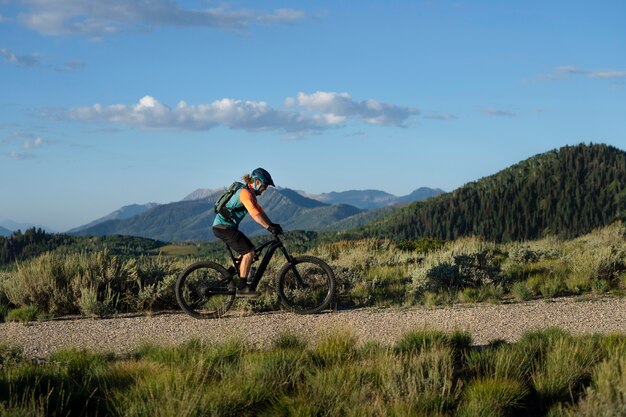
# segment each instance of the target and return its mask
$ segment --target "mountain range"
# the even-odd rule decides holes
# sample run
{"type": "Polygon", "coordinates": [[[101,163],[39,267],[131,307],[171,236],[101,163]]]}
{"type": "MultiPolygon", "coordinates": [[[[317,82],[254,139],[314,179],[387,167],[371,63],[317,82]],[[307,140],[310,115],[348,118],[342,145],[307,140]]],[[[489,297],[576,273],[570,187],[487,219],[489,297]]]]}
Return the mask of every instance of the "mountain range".
{"type": "MultiPolygon", "coordinates": [[[[545,236],[572,238],[617,221],[626,221],[626,152],[609,145],[597,144],[580,144],[564,147],[533,156],[492,175],[469,183],[449,193],[439,194],[425,200],[387,206],[367,210],[344,202],[345,200],[369,208],[385,201],[399,202],[385,193],[374,190],[352,191],[314,196],[288,189],[270,189],[259,199],[273,221],[283,225],[286,230],[343,231],[340,238],[380,237],[398,240],[409,240],[431,237],[449,240],[472,235],[498,242],[531,240],[545,236]]],[[[210,227],[214,217],[212,206],[224,190],[197,190],[181,201],[168,204],[127,206],[74,232],[81,235],[132,235],[167,241],[203,240],[211,239],[210,227]]],[[[240,226],[246,234],[261,233],[261,229],[249,217],[240,226]]]]}
{"type": "Polygon", "coordinates": [[[406,203],[425,200],[433,196],[444,193],[442,189],[435,189],[422,187],[415,190],[408,195],[399,197],[379,190],[352,190],[341,192],[333,192],[316,195],[310,195],[304,194],[308,197],[327,204],[348,204],[364,210],[370,210],[406,203]]]}
{"type": "MultiPolygon", "coordinates": [[[[270,188],[259,198],[259,202],[274,222],[279,223],[287,230],[308,230],[319,231],[340,230],[360,226],[373,219],[398,209],[397,205],[414,198],[424,198],[444,192],[437,189],[421,188],[406,196],[398,197],[376,190],[365,190],[323,194],[314,198],[304,193],[284,188],[270,188]],[[342,202],[349,201],[364,207],[372,207],[368,209],[342,202]],[[381,202],[380,195],[385,195],[386,206],[381,202]],[[322,198],[333,203],[322,202],[322,198]]],[[[224,190],[198,189],[188,195],[181,201],[157,205],[153,203],[126,206],[102,218],[67,232],[76,235],[107,235],[118,234],[145,237],[165,241],[181,241],[213,239],[210,228],[214,218],[213,205],[224,190]]],[[[250,218],[246,218],[239,227],[245,233],[251,235],[262,233],[262,229],[250,218]]]]}
{"type": "Polygon", "coordinates": [[[39,228],[49,233],[55,233],[55,231],[47,227],[42,225],[38,225],[27,223],[20,223],[12,220],[6,219],[0,222],[0,236],[9,236],[15,231],[21,230],[23,232],[29,229],[34,228],[39,228]]]}

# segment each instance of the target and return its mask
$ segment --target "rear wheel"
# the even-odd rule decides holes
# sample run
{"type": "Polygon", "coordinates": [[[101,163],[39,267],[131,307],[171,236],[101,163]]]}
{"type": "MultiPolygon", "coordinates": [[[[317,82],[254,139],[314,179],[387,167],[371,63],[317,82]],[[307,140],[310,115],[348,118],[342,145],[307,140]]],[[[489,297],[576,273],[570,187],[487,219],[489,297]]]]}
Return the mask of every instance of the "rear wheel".
{"type": "Polygon", "coordinates": [[[220,265],[213,262],[197,262],[186,268],[177,279],[175,288],[177,301],[182,310],[191,316],[200,319],[221,317],[224,313],[230,309],[235,299],[235,285],[227,270],[220,265]]]}
{"type": "Polygon", "coordinates": [[[277,282],[278,293],[282,304],[287,310],[302,314],[308,314],[317,313],[325,309],[330,305],[335,293],[336,282],[333,271],[325,262],[318,258],[309,256],[295,257],[292,262],[284,265],[279,272],[277,282]]]}

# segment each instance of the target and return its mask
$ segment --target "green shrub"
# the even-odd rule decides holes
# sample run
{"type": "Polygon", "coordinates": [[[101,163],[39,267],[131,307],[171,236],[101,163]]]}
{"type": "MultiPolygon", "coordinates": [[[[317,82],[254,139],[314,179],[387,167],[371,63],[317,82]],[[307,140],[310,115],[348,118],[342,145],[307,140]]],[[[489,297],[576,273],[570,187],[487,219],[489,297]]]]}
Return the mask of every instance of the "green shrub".
{"type": "Polygon", "coordinates": [[[557,296],[561,293],[562,289],[562,281],[560,277],[556,276],[548,276],[539,287],[539,291],[544,298],[548,299],[553,298],[557,296]]]}
{"type": "Polygon", "coordinates": [[[354,305],[361,306],[365,306],[376,305],[380,306],[401,305],[405,302],[406,288],[407,284],[411,281],[407,274],[407,267],[397,265],[395,266],[376,266],[371,268],[366,271],[361,281],[356,283],[348,293],[354,305]]]}
{"type": "Polygon", "coordinates": [[[22,358],[22,348],[13,346],[0,342],[0,368],[12,366],[21,362],[22,358]]]}
{"type": "Polygon", "coordinates": [[[478,379],[472,382],[464,389],[463,398],[459,408],[458,416],[468,417],[499,416],[511,415],[512,413],[517,412],[524,406],[524,400],[528,394],[528,390],[525,385],[517,381],[505,379],[494,378],[478,379]]]}
{"type": "Polygon", "coordinates": [[[0,304],[0,322],[4,322],[9,311],[9,309],[8,305],[0,304]]]}
{"type": "Polygon", "coordinates": [[[112,292],[110,287],[108,287],[103,299],[100,299],[97,288],[82,288],[81,295],[78,301],[80,311],[84,316],[100,317],[100,318],[109,316],[115,312],[117,303],[117,297],[112,292]]]}
{"type": "Polygon", "coordinates": [[[99,296],[103,296],[109,287],[114,294],[120,298],[129,290],[128,285],[136,271],[135,261],[123,261],[105,251],[91,254],[71,254],[67,255],[51,252],[45,254],[19,265],[17,272],[4,282],[4,288],[11,303],[19,306],[30,305],[35,305],[43,312],[53,315],[73,314],[80,312],[79,299],[84,288],[96,288],[99,296]]]}
{"type": "Polygon", "coordinates": [[[395,345],[395,351],[399,353],[419,353],[437,347],[445,347],[451,349],[454,353],[456,358],[460,358],[468,350],[471,345],[472,339],[469,333],[461,331],[455,331],[450,333],[434,330],[418,330],[406,333],[403,337],[398,340],[395,345]]]}
{"type": "Polygon", "coordinates": [[[422,292],[439,292],[444,291],[455,292],[470,287],[476,288],[485,285],[502,283],[505,278],[501,266],[506,258],[505,254],[493,243],[486,242],[478,238],[463,238],[447,243],[444,249],[426,255],[422,263],[415,266],[411,274],[413,291],[418,293],[422,292]]]}
{"type": "Polygon", "coordinates": [[[504,289],[500,286],[492,284],[488,284],[478,288],[466,288],[461,291],[457,294],[457,298],[459,302],[464,303],[471,303],[487,301],[492,302],[499,302],[504,294],[504,289]]]}
{"type": "Polygon", "coordinates": [[[19,307],[15,309],[10,310],[6,316],[6,320],[10,322],[20,322],[24,323],[33,321],[37,321],[40,316],[40,312],[36,305],[30,305],[29,306],[19,307]]]}
{"type": "Polygon", "coordinates": [[[568,415],[572,417],[576,416],[591,417],[597,417],[610,416],[621,417],[626,416],[626,356],[622,353],[613,355],[597,366],[593,373],[592,383],[585,393],[576,407],[571,409],[568,415]]]}
{"type": "Polygon", "coordinates": [[[579,294],[584,293],[590,291],[592,285],[592,281],[588,275],[579,273],[573,272],[565,280],[565,285],[568,290],[575,294],[579,294]]]}
{"type": "Polygon", "coordinates": [[[452,304],[454,300],[451,296],[451,293],[440,292],[436,292],[426,291],[422,296],[422,302],[425,306],[430,307],[435,307],[452,304]]]}
{"type": "Polygon", "coordinates": [[[479,297],[481,301],[488,301],[494,303],[498,303],[502,298],[504,294],[504,289],[501,285],[489,284],[488,285],[482,286],[479,291],[479,297]]]}
{"type": "Polygon", "coordinates": [[[378,358],[377,365],[383,390],[383,398],[387,397],[386,404],[379,408],[390,411],[380,413],[379,415],[415,415],[432,416],[443,415],[450,412],[454,407],[460,395],[460,386],[457,382],[455,376],[454,351],[450,347],[432,345],[429,349],[417,354],[406,352],[396,356],[382,353],[378,358]]]}
{"type": "Polygon", "coordinates": [[[370,368],[361,366],[357,363],[348,362],[338,363],[331,367],[322,368],[308,374],[304,381],[302,390],[291,410],[281,414],[286,415],[325,416],[366,415],[372,411],[373,399],[376,398],[376,388],[379,382],[379,374],[370,368]]]}
{"type": "Polygon", "coordinates": [[[626,272],[621,272],[618,276],[618,285],[620,289],[626,289],[626,272]]]}
{"type": "Polygon", "coordinates": [[[280,333],[273,341],[272,346],[276,349],[290,349],[297,350],[301,351],[305,349],[308,343],[305,339],[292,333],[280,333]]]}
{"type": "Polygon", "coordinates": [[[592,367],[599,359],[599,352],[591,339],[574,339],[568,337],[551,341],[545,355],[542,367],[536,370],[532,377],[534,387],[539,396],[546,405],[553,402],[570,400],[576,391],[581,389],[582,384],[586,379],[590,378],[592,367]]]}
{"type": "Polygon", "coordinates": [[[476,288],[466,288],[458,293],[458,298],[459,302],[464,303],[474,303],[482,301],[481,294],[480,290],[476,288]]]}
{"type": "Polygon", "coordinates": [[[407,240],[397,243],[397,248],[402,251],[416,252],[421,253],[426,253],[431,252],[442,249],[445,245],[445,241],[439,239],[433,238],[422,238],[422,239],[406,241],[407,240]]]}
{"type": "Polygon", "coordinates": [[[136,282],[138,287],[136,301],[136,309],[143,311],[148,311],[177,308],[174,288],[177,277],[186,265],[177,259],[160,256],[155,257],[142,257],[137,261],[136,282]]]}
{"type": "Polygon", "coordinates": [[[521,302],[522,301],[526,301],[532,298],[533,295],[532,291],[526,282],[516,282],[511,289],[511,293],[516,300],[521,302]]]}
{"type": "Polygon", "coordinates": [[[337,330],[333,333],[322,335],[319,339],[315,347],[311,353],[311,360],[318,366],[329,366],[338,363],[348,362],[356,358],[358,352],[356,348],[357,339],[350,330],[337,330]]]}
{"type": "Polygon", "coordinates": [[[602,294],[606,293],[609,289],[610,288],[610,284],[607,280],[603,279],[593,279],[592,281],[591,279],[591,284],[592,292],[596,294],[602,294]]]}

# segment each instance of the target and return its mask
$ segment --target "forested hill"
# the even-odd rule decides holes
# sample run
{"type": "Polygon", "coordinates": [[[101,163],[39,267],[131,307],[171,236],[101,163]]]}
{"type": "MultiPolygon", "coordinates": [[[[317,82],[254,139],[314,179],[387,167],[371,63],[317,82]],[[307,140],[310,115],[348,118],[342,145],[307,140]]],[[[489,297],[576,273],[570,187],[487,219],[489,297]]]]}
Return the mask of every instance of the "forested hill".
{"type": "Polygon", "coordinates": [[[569,146],[532,157],[493,175],[468,184],[452,192],[435,197],[427,201],[414,203],[390,215],[377,220],[367,226],[364,230],[365,235],[403,239],[416,239],[422,237],[435,237],[445,239],[454,239],[461,236],[476,235],[500,242],[505,241],[533,239],[548,235],[570,238],[586,233],[595,228],[626,218],[626,152],[608,145],[583,144],[575,146],[569,146]]]}

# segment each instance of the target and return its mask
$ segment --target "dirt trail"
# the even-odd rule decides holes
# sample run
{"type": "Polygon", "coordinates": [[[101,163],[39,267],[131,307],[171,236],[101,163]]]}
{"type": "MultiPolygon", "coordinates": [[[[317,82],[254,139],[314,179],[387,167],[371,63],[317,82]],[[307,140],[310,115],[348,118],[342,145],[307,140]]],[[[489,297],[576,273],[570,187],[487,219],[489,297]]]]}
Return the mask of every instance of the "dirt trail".
{"type": "Polygon", "coordinates": [[[407,332],[417,329],[466,330],[470,332],[475,344],[484,344],[497,338],[515,342],[526,331],[556,326],[577,334],[608,333],[626,333],[626,298],[605,297],[597,300],[579,301],[573,298],[566,298],[549,301],[537,300],[523,303],[494,305],[489,304],[465,305],[433,309],[425,308],[395,309],[359,309],[304,316],[283,312],[266,313],[243,316],[233,313],[218,320],[196,320],[181,313],[163,314],[151,316],[125,316],[108,319],[67,319],[39,322],[27,325],[16,323],[0,323],[0,342],[23,347],[25,356],[43,357],[60,348],[75,347],[120,354],[129,352],[143,343],[178,344],[194,339],[220,341],[232,338],[241,338],[254,346],[268,346],[279,333],[290,332],[313,340],[319,333],[347,327],[362,341],[377,340],[386,343],[393,343],[407,332]]]}

